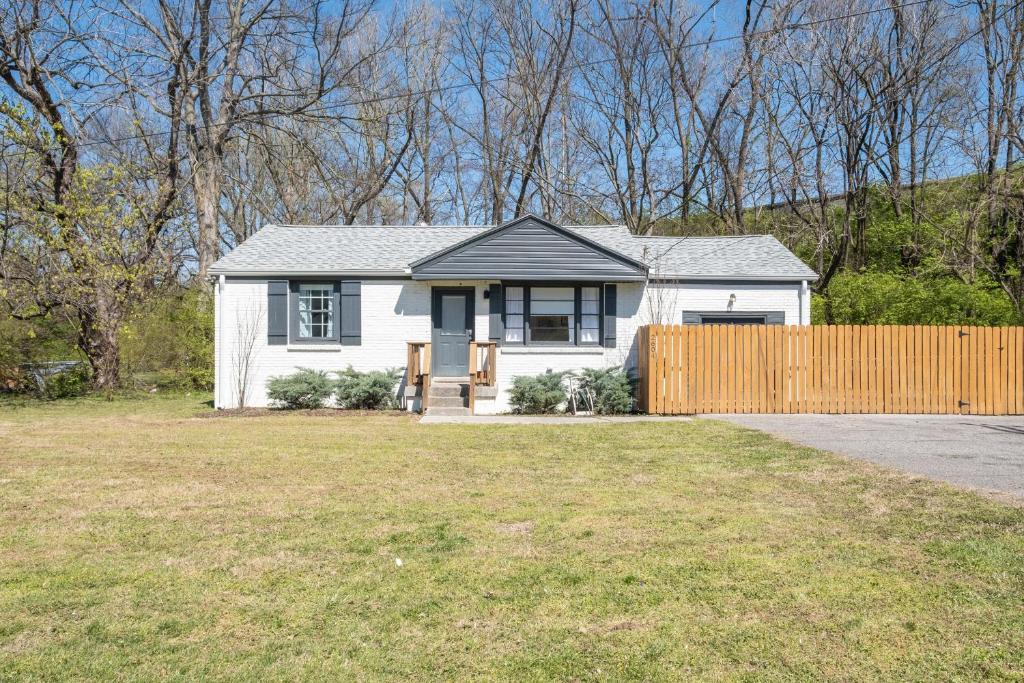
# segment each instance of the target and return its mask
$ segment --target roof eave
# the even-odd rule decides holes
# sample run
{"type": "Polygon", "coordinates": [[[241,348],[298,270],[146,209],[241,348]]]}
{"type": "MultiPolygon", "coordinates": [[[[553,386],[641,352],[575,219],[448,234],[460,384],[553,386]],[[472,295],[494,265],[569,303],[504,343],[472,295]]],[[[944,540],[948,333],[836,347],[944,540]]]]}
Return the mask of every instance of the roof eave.
{"type": "Polygon", "coordinates": [[[582,275],[570,273],[556,273],[545,275],[530,275],[495,273],[482,274],[478,273],[438,273],[424,274],[415,272],[411,275],[413,280],[421,281],[438,280],[493,280],[529,282],[545,281],[554,282],[640,282],[647,280],[646,274],[640,273],[633,275],[582,275]]]}
{"type": "Polygon", "coordinates": [[[814,273],[807,275],[741,275],[679,274],[659,273],[650,277],[650,281],[705,281],[742,282],[750,281],[763,282],[798,283],[805,281],[812,282],[818,280],[818,275],[814,273]]]}
{"type": "Polygon", "coordinates": [[[293,277],[297,278],[306,277],[390,277],[409,278],[409,273],[405,270],[369,270],[305,271],[286,269],[250,269],[211,269],[208,274],[215,276],[223,275],[229,277],[293,277]]]}

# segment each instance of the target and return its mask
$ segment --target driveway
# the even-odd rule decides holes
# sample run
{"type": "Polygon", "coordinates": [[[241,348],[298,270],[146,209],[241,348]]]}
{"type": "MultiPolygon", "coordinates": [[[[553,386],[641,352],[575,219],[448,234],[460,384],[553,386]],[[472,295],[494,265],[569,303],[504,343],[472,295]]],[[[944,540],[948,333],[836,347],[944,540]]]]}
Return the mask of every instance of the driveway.
{"type": "Polygon", "coordinates": [[[846,455],[923,476],[966,487],[1001,492],[1024,499],[1024,417],[884,415],[708,415],[715,418],[767,432],[793,442],[846,455]]]}

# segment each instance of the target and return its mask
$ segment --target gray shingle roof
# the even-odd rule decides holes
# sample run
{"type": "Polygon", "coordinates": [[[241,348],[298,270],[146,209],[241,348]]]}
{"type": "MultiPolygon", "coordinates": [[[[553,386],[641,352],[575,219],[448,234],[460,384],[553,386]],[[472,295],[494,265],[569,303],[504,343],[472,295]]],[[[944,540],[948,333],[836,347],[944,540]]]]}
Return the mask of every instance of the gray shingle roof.
{"type": "MultiPolygon", "coordinates": [[[[493,226],[306,226],[268,225],[216,262],[210,270],[211,274],[294,275],[321,274],[382,275],[405,274],[409,264],[491,228],[493,226]]],[[[815,279],[816,274],[772,236],[758,235],[731,237],[635,237],[623,226],[566,227],[581,236],[649,266],[651,277],[685,279],[773,279],[786,280],[815,279]]]]}

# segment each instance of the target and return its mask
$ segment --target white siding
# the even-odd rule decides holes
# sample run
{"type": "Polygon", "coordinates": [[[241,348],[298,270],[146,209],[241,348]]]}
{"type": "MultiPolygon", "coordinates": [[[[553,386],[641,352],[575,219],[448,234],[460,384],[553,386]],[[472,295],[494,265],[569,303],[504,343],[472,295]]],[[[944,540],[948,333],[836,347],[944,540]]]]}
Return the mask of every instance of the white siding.
{"type": "MultiPolygon", "coordinates": [[[[267,280],[228,279],[217,287],[215,320],[216,404],[219,408],[237,407],[237,350],[242,346],[239,332],[248,320],[257,320],[247,402],[248,406],[266,406],[265,385],[270,376],[288,374],[302,367],[335,371],[351,366],[361,371],[405,366],[407,341],[430,341],[430,294],[432,285],[474,286],[476,290],[476,339],[487,340],[489,332],[488,303],[482,296],[489,282],[429,282],[406,280],[363,280],[362,285],[362,342],[360,346],[267,346],[266,324],[267,280]]],[[[807,323],[809,316],[809,296],[804,296],[804,315],[800,311],[800,288],[798,284],[651,284],[646,290],[642,283],[618,284],[617,348],[571,348],[562,350],[536,347],[499,347],[497,361],[497,399],[477,401],[477,413],[508,412],[507,392],[515,375],[578,369],[587,367],[636,366],[635,332],[639,325],[651,323],[680,323],[683,310],[726,310],[731,293],[736,295],[733,311],[784,310],[787,324],[807,323]]]]}

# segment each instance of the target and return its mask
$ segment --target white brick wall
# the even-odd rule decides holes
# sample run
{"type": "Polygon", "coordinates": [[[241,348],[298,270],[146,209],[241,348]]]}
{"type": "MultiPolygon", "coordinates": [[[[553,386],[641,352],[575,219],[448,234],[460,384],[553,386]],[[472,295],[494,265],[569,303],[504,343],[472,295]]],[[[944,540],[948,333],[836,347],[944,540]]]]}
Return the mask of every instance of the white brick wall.
{"type": "MultiPolygon", "coordinates": [[[[487,340],[489,331],[488,302],[482,296],[490,282],[426,282],[407,280],[363,280],[362,285],[362,344],[358,346],[268,346],[266,330],[267,280],[228,279],[217,286],[215,321],[216,386],[215,401],[218,408],[238,407],[238,349],[243,346],[240,332],[251,319],[257,322],[246,404],[250,406],[267,406],[265,383],[271,376],[289,374],[302,367],[335,371],[351,366],[362,371],[405,366],[407,341],[430,341],[430,294],[432,285],[476,287],[476,339],[487,340]]],[[[618,284],[617,348],[577,349],[499,348],[497,359],[497,399],[477,402],[477,413],[507,412],[507,392],[515,375],[578,369],[587,367],[636,366],[635,332],[638,325],[657,322],[681,322],[682,310],[725,310],[731,293],[736,295],[735,311],[785,310],[787,325],[809,321],[809,296],[803,297],[804,313],[801,319],[799,285],[652,284],[646,291],[641,283],[618,284]]]]}

